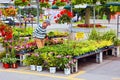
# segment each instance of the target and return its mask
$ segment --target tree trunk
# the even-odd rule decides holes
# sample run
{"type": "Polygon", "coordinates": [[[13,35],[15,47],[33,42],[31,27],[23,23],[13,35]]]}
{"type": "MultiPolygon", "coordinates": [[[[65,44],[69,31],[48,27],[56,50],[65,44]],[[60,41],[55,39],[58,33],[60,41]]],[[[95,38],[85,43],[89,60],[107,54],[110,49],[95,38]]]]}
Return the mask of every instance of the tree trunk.
{"type": "Polygon", "coordinates": [[[85,13],[85,24],[90,24],[90,20],[89,22],[90,18],[90,8],[86,8],[85,13]]]}

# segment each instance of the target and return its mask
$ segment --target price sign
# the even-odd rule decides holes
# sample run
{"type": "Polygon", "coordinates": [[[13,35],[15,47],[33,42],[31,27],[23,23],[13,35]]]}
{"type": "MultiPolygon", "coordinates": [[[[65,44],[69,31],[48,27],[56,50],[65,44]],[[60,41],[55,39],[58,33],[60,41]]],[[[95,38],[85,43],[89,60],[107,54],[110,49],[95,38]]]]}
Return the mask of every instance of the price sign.
{"type": "Polygon", "coordinates": [[[82,32],[77,32],[76,34],[76,38],[79,39],[80,38],[84,38],[84,33],[82,32]]]}

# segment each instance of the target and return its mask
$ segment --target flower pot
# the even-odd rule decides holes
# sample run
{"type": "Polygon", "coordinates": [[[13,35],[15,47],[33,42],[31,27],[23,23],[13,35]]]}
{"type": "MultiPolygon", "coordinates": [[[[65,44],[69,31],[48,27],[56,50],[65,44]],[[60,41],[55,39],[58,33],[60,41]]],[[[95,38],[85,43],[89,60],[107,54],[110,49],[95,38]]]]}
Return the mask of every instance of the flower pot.
{"type": "Polygon", "coordinates": [[[68,75],[72,73],[71,72],[70,68],[64,68],[64,74],[68,75]]]}
{"type": "Polygon", "coordinates": [[[37,66],[37,70],[38,72],[42,71],[42,66],[37,66]]]}
{"type": "Polygon", "coordinates": [[[30,65],[30,70],[34,70],[35,71],[36,70],[36,66],[34,65],[30,65]]]}
{"type": "Polygon", "coordinates": [[[6,68],[6,69],[10,67],[10,64],[6,63],[4,63],[4,68],[6,68]]]}
{"type": "Polygon", "coordinates": [[[50,67],[50,73],[55,73],[56,71],[56,67],[50,67]]]}
{"type": "Polygon", "coordinates": [[[18,67],[17,63],[13,63],[12,66],[12,68],[17,68],[18,67]]]}

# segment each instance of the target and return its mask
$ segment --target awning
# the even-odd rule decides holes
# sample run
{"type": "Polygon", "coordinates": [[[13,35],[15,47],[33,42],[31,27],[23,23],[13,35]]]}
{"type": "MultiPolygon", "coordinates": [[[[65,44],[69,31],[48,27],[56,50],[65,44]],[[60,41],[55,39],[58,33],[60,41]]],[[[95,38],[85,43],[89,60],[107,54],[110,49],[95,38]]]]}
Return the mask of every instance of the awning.
{"type": "Polygon", "coordinates": [[[105,5],[107,6],[120,6],[120,2],[110,2],[105,5]]]}
{"type": "Polygon", "coordinates": [[[53,4],[52,9],[59,9],[58,6],[54,5],[53,4]]]}

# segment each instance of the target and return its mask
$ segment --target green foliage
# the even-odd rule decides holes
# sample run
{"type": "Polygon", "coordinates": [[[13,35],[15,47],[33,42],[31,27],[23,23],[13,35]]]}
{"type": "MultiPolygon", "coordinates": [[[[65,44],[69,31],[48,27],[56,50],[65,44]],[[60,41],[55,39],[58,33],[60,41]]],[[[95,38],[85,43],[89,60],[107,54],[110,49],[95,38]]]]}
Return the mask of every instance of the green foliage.
{"type": "Polygon", "coordinates": [[[113,42],[114,38],[116,38],[116,36],[115,31],[111,30],[110,30],[106,32],[102,35],[101,39],[102,38],[104,40],[112,40],[113,42]]]}
{"type": "Polygon", "coordinates": [[[93,29],[92,30],[88,36],[88,40],[100,40],[101,39],[100,35],[100,31],[99,33],[95,28],[93,29]]]}
{"type": "Polygon", "coordinates": [[[25,2],[22,2],[22,0],[15,0],[14,3],[16,6],[25,6],[29,4],[29,0],[25,2]]]}
{"type": "Polygon", "coordinates": [[[1,62],[4,63],[11,63],[10,60],[10,58],[7,58],[5,57],[1,59],[1,62]]]}
{"type": "Polygon", "coordinates": [[[23,61],[27,66],[32,65],[37,65],[38,63],[38,59],[39,59],[38,55],[34,54],[27,56],[26,57],[23,61]]]}
{"type": "Polygon", "coordinates": [[[50,6],[50,4],[48,3],[40,3],[40,7],[42,7],[49,8],[50,6]]]}
{"type": "Polygon", "coordinates": [[[120,39],[116,38],[115,38],[113,42],[114,45],[116,46],[120,46],[120,39]]]}
{"type": "Polygon", "coordinates": [[[65,6],[67,4],[64,2],[57,1],[55,5],[58,6],[65,6]]]}
{"type": "Polygon", "coordinates": [[[98,40],[96,41],[103,40],[109,40],[113,41],[114,39],[115,37],[116,39],[116,35],[114,31],[113,30],[109,30],[109,31],[102,33],[103,32],[99,32],[95,29],[93,29],[90,33],[88,37],[89,40],[98,40]]]}
{"type": "Polygon", "coordinates": [[[0,59],[4,57],[5,57],[6,53],[5,50],[4,52],[0,52],[0,59]]]}
{"type": "Polygon", "coordinates": [[[11,63],[13,64],[17,62],[19,60],[16,58],[10,58],[11,63]]]}

